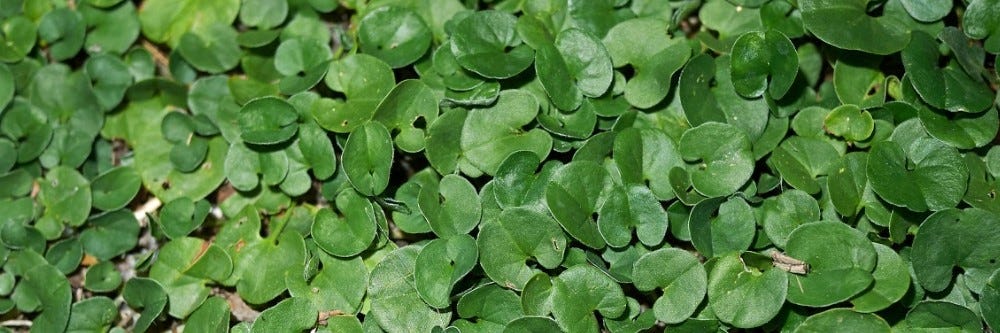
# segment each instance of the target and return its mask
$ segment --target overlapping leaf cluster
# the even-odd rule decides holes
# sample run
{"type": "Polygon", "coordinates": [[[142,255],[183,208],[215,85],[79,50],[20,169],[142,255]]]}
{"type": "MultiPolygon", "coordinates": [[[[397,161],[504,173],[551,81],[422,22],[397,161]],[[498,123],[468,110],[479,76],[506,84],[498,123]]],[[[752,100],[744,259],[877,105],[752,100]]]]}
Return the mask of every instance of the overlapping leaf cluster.
{"type": "Polygon", "coordinates": [[[901,332],[943,329],[972,332],[1000,328],[1000,224],[997,71],[1000,48],[1000,2],[993,0],[494,0],[0,0],[0,295],[1,331],[29,327],[35,332],[156,331],[181,326],[192,332],[599,332],[763,330],[805,332],[901,332]]]}

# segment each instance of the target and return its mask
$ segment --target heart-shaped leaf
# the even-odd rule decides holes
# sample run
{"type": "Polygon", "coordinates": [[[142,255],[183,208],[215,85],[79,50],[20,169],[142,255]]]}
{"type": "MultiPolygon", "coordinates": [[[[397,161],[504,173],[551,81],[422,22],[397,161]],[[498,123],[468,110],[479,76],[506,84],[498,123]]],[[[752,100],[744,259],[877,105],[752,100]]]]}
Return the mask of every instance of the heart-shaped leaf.
{"type": "Polygon", "coordinates": [[[181,36],[177,50],[187,63],[200,70],[214,74],[221,73],[233,68],[238,64],[242,52],[237,43],[237,32],[227,24],[209,24],[186,33],[181,36]]]}
{"type": "Polygon", "coordinates": [[[545,200],[550,212],[568,233],[585,245],[592,248],[599,249],[605,245],[605,241],[598,227],[598,222],[593,215],[597,214],[604,204],[605,198],[611,189],[612,182],[608,173],[602,166],[594,162],[586,161],[579,161],[567,164],[556,171],[545,190],[545,200]]]}
{"type": "Polygon", "coordinates": [[[426,303],[436,308],[446,308],[450,303],[449,298],[455,285],[476,266],[478,255],[476,240],[468,235],[461,234],[452,237],[435,239],[423,247],[416,259],[414,271],[414,283],[417,292],[426,303]]]}
{"type": "Polygon", "coordinates": [[[958,332],[969,333],[982,331],[982,326],[981,319],[971,310],[955,303],[944,301],[935,301],[931,300],[921,302],[917,304],[908,312],[905,319],[897,324],[894,330],[909,330],[913,331],[918,330],[949,329],[958,332]]]}
{"type": "Polygon", "coordinates": [[[451,49],[457,60],[464,68],[488,78],[501,79],[512,77],[526,69],[534,61],[534,52],[526,45],[522,44],[515,30],[516,18],[512,15],[504,12],[490,10],[479,11],[467,16],[456,23],[453,31],[451,49]]]}
{"type": "Polygon", "coordinates": [[[523,127],[532,121],[538,113],[538,101],[530,94],[520,90],[508,90],[501,92],[496,104],[486,108],[478,108],[470,110],[461,131],[460,139],[462,154],[472,166],[487,174],[494,174],[502,161],[511,153],[521,150],[528,150],[534,152],[542,159],[546,158],[552,146],[552,138],[543,130],[536,128],[525,130],[523,127]]]}
{"type": "Polygon", "coordinates": [[[872,244],[862,233],[840,222],[806,223],[795,229],[789,236],[785,249],[788,256],[804,262],[809,265],[810,269],[807,274],[790,276],[788,280],[788,300],[795,304],[814,307],[825,307],[848,299],[859,294],[871,286],[874,280],[872,273],[877,261],[877,254],[872,244]]]}
{"type": "Polygon", "coordinates": [[[127,281],[122,291],[122,296],[131,308],[142,310],[140,317],[136,321],[133,328],[135,332],[145,332],[153,322],[163,311],[168,301],[168,297],[165,291],[158,282],[152,279],[140,277],[135,277],[127,281]]]}
{"type": "Polygon", "coordinates": [[[132,166],[123,166],[111,169],[95,178],[91,183],[92,202],[94,207],[106,211],[111,211],[123,208],[138,194],[141,184],[141,179],[132,166]]]}
{"type": "Polygon", "coordinates": [[[877,262],[872,275],[875,280],[872,287],[851,300],[855,311],[869,313],[882,310],[902,299],[909,290],[911,284],[908,264],[891,248],[878,243],[873,243],[877,256],[877,262]]]}
{"type": "Polygon", "coordinates": [[[129,251],[137,244],[140,230],[139,224],[131,211],[123,210],[118,210],[96,216],[89,220],[90,227],[81,232],[80,238],[84,251],[101,260],[110,260],[129,251]]]}
{"type": "Polygon", "coordinates": [[[391,252],[372,269],[368,292],[371,302],[371,307],[365,321],[371,320],[385,331],[405,331],[414,330],[422,332],[429,331],[436,326],[446,326],[451,318],[451,311],[438,311],[426,305],[420,297],[414,285],[413,275],[415,270],[416,259],[420,249],[414,246],[408,246],[391,252]],[[402,318],[410,318],[407,320],[399,320],[402,318]]]}
{"type": "Polygon", "coordinates": [[[855,105],[850,104],[846,104],[833,109],[827,116],[824,121],[824,126],[827,132],[835,136],[841,137],[849,141],[862,141],[870,137],[874,129],[874,121],[871,115],[868,111],[863,111],[855,105]]]}
{"type": "Polygon", "coordinates": [[[447,175],[441,178],[440,183],[422,187],[418,197],[418,207],[431,228],[439,237],[446,238],[457,235],[467,234],[478,225],[481,215],[481,205],[479,196],[472,184],[463,177],[455,175],[447,175]]]}
{"type": "Polygon", "coordinates": [[[381,59],[394,68],[398,68],[411,64],[422,56],[427,50],[431,43],[432,37],[431,31],[418,14],[404,7],[390,6],[383,6],[369,12],[361,19],[358,34],[361,51],[381,59]]]}
{"type": "Polygon", "coordinates": [[[973,208],[963,210],[951,209],[941,211],[931,215],[920,225],[920,232],[913,242],[911,260],[916,279],[923,288],[933,292],[944,290],[952,283],[952,272],[955,266],[968,270],[974,268],[993,269],[999,267],[996,262],[1000,247],[1000,228],[996,228],[996,221],[1000,218],[995,213],[973,208]],[[966,241],[974,238],[975,242],[966,241]]]}
{"type": "Polygon", "coordinates": [[[239,122],[242,133],[241,138],[248,143],[264,145],[276,144],[286,141],[295,135],[298,127],[296,122],[298,115],[294,107],[282,99],[273,97],[264,97],[248,102],[239,112],[239,122]]]}
{"type": "Polygon", "coordinates": [[[976,0],[970,2],[966,9],[966,14],[962,22],[966,35],[974,39],[985,39],[984,44],[984,48],[993,53],[1000,51],[1000,23],[997,19],[1000,9],[997,8],[996,3],[988,0],[976,0]]]}
{"type": "Polygon", "coordinates": [[[625,297],[619,285],[608,276],[598,269],[589,265],[577,265],[566,270],[553,280],[553,289],[552,294],[553,306],[552,313],[557,323],[567,331],[578,332],[599,332],[599,326],[593,311],[599,311],[603,317],[612,318],[619,316],[624,312],[626,305],[625,297]]]}
{"type": "Polygon", "coordinates": [[[739,253],[733,253],[716,259],[709,270],[707,292],[710,307],[719,319],[736,327],[756,327],[766,323],[776,316],[784,303],[789,286],[787,274],[781,270],[767,267],[762,272],[760,267],[747,266],[741,258],[739,253]]]}
{"type": "Polygon", "coordinates": [[[914,32],[911,42],[902,53],[903,64],[912,83],[914,88],[923,100],[934,107],[954,112],[965,112],[978,113],[986,109],[992,104],[996,94],[987,87],[974,80],[957,65],[952,65],[942,68],[938,66],[940,55],[937,41],[931,36],[922,32],[914,32]]]}
{"type": "Polygon", "coordinates": [[[666,248],[642,255],[634,264],[633,272],[635,287],[640,290],[652,290],[659,287],[664,293],[655,301],[653,308],[657,319],[668,324],[680,323],[690,317],[705,297],[707,286],[707,275],[703,267],[694,256],[687,252],[676,248],[666,248]]]}
{"type": "Polygon", "coordinates": [[[766,32],[752,32],[741,35],[733,44],[731,65],[730,69],[734,86],[739,94],[744,97],[753,98],[762,96],[766,91],[771,98],[780,99],[786,94],[794,81],[798,71],[798,58],[795,51],[795,47],[785,35],[778,31],[770,30],[766,32]]]}
{"type": "Polygon", "coordinates": [[[535,70],[539,75],[540,82],[555,106],[562,110],[571,111],[580,106],[583,96],[597,97],[603,94],[611,86],[613,73],[611,59],[604,46],[597,38],[581,30],[573,28],[560,32],[552,45],[544,45],[538,48],[535,70]]]}
{"type": "Polygon", "coordinates": [[[779,247],[784,248],[791,233],[799,226],[808,223],[819,221],[820,217],[820,206],[816,199],[805,192],[797,190],[788,190],[774,197],[766,198],[760,208],[757,220],[763,224],[763,229],[769,240],[779,247]]]}
{"type": "Polygon", "coordinates": [[[383,192],[388,185],[390,169],[392,164],[394,152],[391,138],[387,129],[380,122],[370,122],[353,130],[344,145],[343,158],[343,166],[345,173],[353,186],[363,195],[374,196],[383,192]]]}
{"type": "Polygon", "coordinates": [[[873,190],[883,199],[892,204],[904,207],[914,211],[939,210],[955,207],[966,191],[968,176],[968,169],[956,150],[940,141],[930,138],[922,138],[907,147],[892,141],[885,141],[874,144],[869,154],[866,173],[873,190]]]}
{"type": "Polygon", "coordinates": [[[212,296],[207,299],[196,309],[191,314],[187,319],[186,324],[186,328],[197,330],[201,332],[208,332],[223,333],[229,330],[228,324],[231,313],[229,303],[221,297],[217,296],[212,296]]]}
{"type": "Polygon", "coordinates": [[[718,123],[706,123],[684,132],[680,142],[680,152],[687,163],[692,185],[700,193],[709,197],[725,196],[733,193],[742,186],[752,175],[754,161],[751,151],[750,143],[745,134],[730,125],[718,123]]]}
{"type": "Polygon", "coordinates": [[[868,314],[852,311],[848,309],[832,309],[807,317],[795,330],[796,333],[800,332],[804,333],[813,332],[825,332],[841,330],[888,333],[892,331],[888,323],[883,319],[873,314],[868,314]]]}
{"type": "Polygon", "coordinates": [[[910,38],[909,32],[901,22],[891,16],[876,17],[869,15],[868,6],[869,0],[802,0],[799,5],[806,28],[822,41],[843,49],[854,50],[883,55],[892,54],[905,48],[910,38]]]}
{"type": "Polygon", "coordinates": [[[982,113],[946,112],[926,107],[922,107],[917,110],[921,123],[930,135],[959,149],[970,149],[987,145],[996,137],[1000,124],[996,108],[992,107],[982,113]]]}
{"type": "Polygon", "coordinates": [[[692,243],[698,251],[707,257],[721,256],[733,252],[741,252],[747,250],[754,240],[756,223],[752,208],[743,200],[736,197],[726,200],[723,196],[699,202],[691,211],[688,226],[692,243]]]}
{"type": "Polygon", "coordinates": [[[538,270],[527,265],[526,260],[531,259],[546,268],[556,268],[563,260],[563,256],[568,242],[565,235],[556,222],[546,215],[526,208],[505,209],[496,219],[481,226],[477,240],[480,256],[480,265],[490,279],[505,287],[517,290],[522,289],[538,270]]]}
{"type": "Polygon", "coordinates": [[[276,305],[262,312],[258,318],[254,322],[251,332],[255,333],[272,332],[289,332],[306,330],[315,326],[318,312],[309,300],[302,298],[291,297],[280,302],[276,305]]]}
{"type": "Polygon", "coordinates": [[[360,257],[347,258],[337,258],[315,250],[311,261],[319,261],[321,265],[320,271],[313,276],[292,273],[285,276],[286,283],[291,296],[311,300],[315,309],[336,309],[346,313],[353,314],[359,311],[368,283],[368,269],[360,257]]]}

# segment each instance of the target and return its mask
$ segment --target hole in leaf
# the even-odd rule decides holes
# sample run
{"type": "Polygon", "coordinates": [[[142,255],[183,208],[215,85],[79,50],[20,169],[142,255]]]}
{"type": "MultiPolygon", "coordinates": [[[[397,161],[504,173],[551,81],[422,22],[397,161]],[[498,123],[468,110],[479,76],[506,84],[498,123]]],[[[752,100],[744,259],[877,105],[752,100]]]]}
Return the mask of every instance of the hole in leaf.
{"type": "Polygon", "coordinates": [[[595,212],[591,214],[591,218],[593,221],[597,221],[599,216],[600,215],[596,212],[595,212]]]}

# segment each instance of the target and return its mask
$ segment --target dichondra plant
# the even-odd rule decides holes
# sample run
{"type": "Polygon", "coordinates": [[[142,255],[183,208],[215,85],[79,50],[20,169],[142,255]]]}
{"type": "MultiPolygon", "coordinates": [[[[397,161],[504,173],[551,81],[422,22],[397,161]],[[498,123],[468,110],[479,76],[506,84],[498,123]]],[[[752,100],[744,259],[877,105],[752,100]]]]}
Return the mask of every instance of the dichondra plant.
{"type": "Polygon", "coordinates": [[[447,332],[850,332],[997,331],[1000,327],[1000,166],[997,68],[1000,60],[1000,0],[0,0],[0,332],[447,332]]]}

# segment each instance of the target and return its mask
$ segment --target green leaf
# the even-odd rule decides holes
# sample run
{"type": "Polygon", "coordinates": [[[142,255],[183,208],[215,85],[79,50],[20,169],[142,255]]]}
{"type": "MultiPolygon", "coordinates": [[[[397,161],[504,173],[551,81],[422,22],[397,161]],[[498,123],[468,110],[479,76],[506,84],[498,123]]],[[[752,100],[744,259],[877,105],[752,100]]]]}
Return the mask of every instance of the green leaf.
{"type": "Polygon", "coordinates": [[[626,246],[631,242],[633,228],[642,245],[653,246],[659,244],[665,235],[668,227],[668,217],[660,202],[647,187],[640,185],[635,185],[626,187],[616,186],[608,194],[607,199],[600,209],[597,223],[599,231],[609,246],[620,247],[626,246]]]}
{"type": "Polygon", "coordinates": [[[438,184],[421,187],[418,197],[418,206],[422,214],[435,234],[442,238],[446,238],[457,235],[467,234],[478,225],[481,215],[481,204],[479,196],[472,184],[463,177],[455,175],[445,175],[438,184]]]}
{"type": "Polygon", "coordinates": [[[870,313],[882,310],[901,300],[909,290],[911,284],[909,271],[909,267],[899,254],[889,247],[878,243],[873,243],[877,256],[877,263],[872,274],[875,281],[872,287],[851,300],[854,311],[870,313]]]}
{"type": "Polygon", "coordinates": [[[85,221],[89,214],[92,202],[91,191],[89,182],[75,170],[66,166],[61,166],[52,169],[47,173],[44,181],[39,182],[39,201],[45,208],[43,219],[50,219],[59,224],[67,224],[73,226],[79,226],[85,221]]]}
{"type": "Polygon", "coordinates": [[[235,20],[240,8],[240,2],[236,0],[211,0],[206,2],[194,0],[175,1],[171,0],[152,0],[144,2],[139,14],[143,34],[152,41],[166,44],[172,47],[177,46],[184,34],[193,30],[202,25],[216,23],[228,26],[235,20]]]}
{"type": "Polygon", "coordinates": [[[393,88],[395,81],[391,67],[380,59],[364,54],[353,54],[331,63],[329,70],[325,78],[326,85],[333,90],[343,92],[347,97],[347,101],[343,103],[330,104],[318,103],[313,106],[312,114],[318,123],[327,130],[339,133],[346,133],[363,124],[372,117],[378,104],[393,88]]]}
{"type": "Polygon", "coordinates": [[[346,190],[339,193],[336,198],[336,205],[338,210],[343,216],[339,216],[329,208],[322,208],[316,212],[312,225],[311,232],[318,246],[329,254],[339,257],[349,257],[359,254],[370,246],[376,235],[375,209],[370,201],[352,190],[346,190]]]}
{"type": "Polygon", "coordinates": [[[917,112],[921,123],[930,135],[959,149],[969,149],[986,146],[996,137],[1000,124],[996,108],[992,107],[981,113],[947,112],[926,107],[920,107],[917,112]]]}
{"type": "Polygon", "coordinates": [[[229,332],[230,308],[226,300],[218,296],[211,296],[202,303],[186,320],[186,327],[201,332],[211,332],[220,333],[229,332]]]}
{"type": "Polygon", "coordinates": [[[965,307],[950,302],[942,301],[924,301],[917,304],[908,312],[905,319],[897,324],[894,330],[905,331],[932,330],[948,330],[965,333],[982,332],[982,326],[981,319],[972,311],[965,307]]]}
{"type": "Polygon", "coordinates": [[[710,307],[719,320],[740,328],[748,328],[760,326],[768,322],[777,315],[783,304],[789,288],[789,280],[786,273],[778,269],[768,268],[762,271],[758,267],[746,266],[742,261],[739,253],[733,253],[722,257],[717,258],[708,270],[708,282],[707,293],[710,307]]]}
{"type": "Polygon", "coordinates": [[[452,290],[457,283],[476,266],[479,255],[476,240],[468,235],[460,234],[452,237],[435,239],[425,245],[416,258],[414,272],[414,282],[417,293],[427,304],[439,309],[446,308],[451,304],[450,298],[452,290]]]}
{"type": "Polygon", "coordinates": [[[870,137],[874,130],[874,121],[871,115],[868,111],[863,111],[855,105],[849,104],[836,107],[828,114],[824,121],[824,126],[827,132],[835,136],[841,137],[849,141],[863,141],[870,137]]]}
{"type": "Polygon", "coordinates": [[[43,264],[31,268],[25,271],[12,297],[16,299],[20,293],[36,300],[40,306],[41,313],[32,319],[31,332],[60,332],[65,330],[70,319],[72,298],[69,281],[54,266],[43,264]]]}
{"type": "Polygon", "coordinates": [[[787,190],[776,196],[765,199],[759,210],[757,221],[762,223],[763,229],[769,240],[779,247],[785,248],[789,235],[799,226],[820,220],[820,206],[816,199],[805,192],[798,190],[787,190]]]}
{"type": "Polygon", "coordinates": [[[984,39],[984,48],[988,51],[994,53],[1000,52],[1000,21],[997,20],[999,10],[994,2],[987,0],[976,0],[970,2],[966,8],[966,14],[962,21],[962,25],[967,36],[974,39],[984,39]]]}
{"type": "Polygon", "coordinates": [[[732,48],[732,57],[730,69],[736,91],[742,96],[748,98],[754,98],[762,96],[766,91],[771,98],[781,99],[791,87],[798,72],[798,59],[794,46],[785,35],[778,31],[770,30],[766,32],[751,32],[741,35],[735,42],[732,48]]]}
{"type": "Polygon", "coordinates": [[[817,177],[828,174],[839,158],[839,154],[835,147],[822,139],[809,137],[793,136],[786,140],[773,151],[770,160],[785,182],[800,190],[810,193],[818,193],[821,189],[817,177]]]}
{"type": "Polygon", "coordinates": [[[302,298],[292,297],[279,302],[278,304],[263,311],[258,318],[254,321],[251,332],[291,332],[307,330],[315,326],[318,313],[309,300],[302,298]]]}
{"type": "Polygon", "coordinates": [[[368,283],[368,271],[361,257],[345,258],[338,258],[316,251],[310,260],[314,262],[318,260],[321,264],[321,269],[312,277],[292,272],[285,277],[289,292],[292,297],[302,298],[311,300],[315,309],[336,309],[351,314],[358,312],[365,294],[368,283]]]}
{"type": "Polygon", "coordinates": [[[461,66],[475,73],[488,78],[501,79],[512,77],[526,69],[534,61],[534,53],[529,46],[522,44],[515,31],[516,19],[513,15],[498,11],[488,10],[476,12],[467,16],[456,23],[453,31],[451,49],[461,66]]]}
{"type": "Polygon", "coordinates": [[[685,131],[680,141],[680,153],[687,162],[692,184],[699,193],[709,197],[725,196],[733,193],[749,180],[752,175],[754,162],[749,141],[745,135],[735,127],[726,124],[716,123],[706,123],[685,131]]]}
{"type": "Polygon", "coordinates": [[[512,321],[508,324],[502,332],[505,333],[537,333],[558,332],[562,330],[558,323],[549,317],[533,316],[525,316],[512,321]]]}
{"type": "Polygon", "coordinates": [[[277,26],[284,22],[289,10],[289,5],[287,1],[275,0],[249,0],[244,2],[240,8],[239,17],[240,21],[245,24],[260,29],[266,30],[277,26]]]}
{"type": "Polygon", "coordinates": [[[456,320],[453,325],[464,330],[498,330],[513,321],[523,316],[520,300],[515,292],[491,283],[477,287],[462,295],[458,302],[458,313],[463,319],[456,320]]]}
{"type": "Polygon", "coordinates": [[[577,109],[582,101],[583,96],[592,97],[598,97],[608,90],[612,82],[613,73],[611,59],[604,46],[598,39],[582,30],[573,28],[560,32],[553,45],[544,45],[538,48],[535,70],[538,74],[540,82],[555,106],[562,110],[569,111],[577,109]]]}
{"type": "Polygon", "coordinates": [[[119,318],[118,306],[109,298],[102,296],[98,296],[79,301],[72,305],[70,316],[65,332],[98,332],[107,331],[119,318]]]}
{"type": "Polygon", "coordinates": [[[399,131],[395,136],[395,142],[398,148],[406,152],[418,152],[424,149],[426,140],[425,129],[418,126],[417,122],[422,120],[426,125],[434,122],[438,115],[438,101],[432,89],[425,82],[418,80],[405,80],[394,87],[378,106],[372,119],[383,123],[391,131],[399,131]]]}
{"type": "Polygon", "coordinates": [[[59,8],[49,12],[44,16],[38,24],[38,29],[39,43],[48,46],[49,54],[55,61],[63,61],[73,57],[79,52],[84,43],[86,31],[82,16],[78,12],[65,8],[59,8]]]}
{"type": "Polygon", "coordinates": [[[9,62],[17,62],[24,58],[34,47],[36,42],[37,30],[35,24],[30,20],[22,16],[18,15],[8,17],[0,23],[0,28],[3,32],[0,45],[0,61],[9,62]]]}
{"type": "Polygon", "coordinates": [[[604,318],[613,318],[622,314],[626,306],[626,301],[621,287],[613,280],[598,269],[589,265],[577,265],[566,270],[553,280],[552,300],[554,305],[552,311],[557,323],[567,331],[574,332],[599,332],[599,324],[593,312],[598,310],[604,318]]]}
{"type": "Polygon", "coordinates": [[[122,291],[122,296],[131,308],[142,310],[140,317],[136,320],[133,328],[135,332],[145,332],[153,322],[163,311],[168,301],[168,297],[165,291],[158,282],[152,279],[140,277],[135,277],[127,281],[122,291]]]}
{"type": "Polygon", "coordinates": [[[675,195],[669,181],[669,170],[675,167],[683,167],[683,162],[677,151],[677,144],[662,131],[647,129],[626,129],[616,135],[613,148],[614,160],[624,183],[630,185],[640,184],[648,187],[658,200],[671,200],[675,195]]]}
{"type": "Polygon", "coordinates": [[[599,212],[607,195],[611,189],[612,181],[607,171],[600,165],[594,162],[586,161],[578,161],[567,164],[556,171],[545,190],[545,200],[551,214],[567,232],[584,245],[596,249],[603,248],[606,242],[599,230],[598,223],[600,216],[595,220],[594,215],[599,212]]]}
{"type": "Polygon", "coordinates": [[[248,143],[263,145],[271,145],[283,142],[295,135],[298,127],[296,122],[298,115],[294,107],[282,99],[274,97],[263,97],[251,101],[242,107],[239,114],[239,124],[241,131],[241,138],[248,143]]]}
{"type": "Polygon", "coordinates": [[[529,259],[546,268],[556,268],[562,262],[568,241],[558,224],[545,214],[525,208],[513,208],[505,210],[493,221],[481,225],[477,240],[480,257],[480,265],[489,278],[499,284],[508,288],[518,290],[523,289],[528,281],[538,270],[526,265],[529,259]]]}
{"type": "Polygon", "coordinates": [[[224,72],[236,66],[242,53],[237,42],[237,31],[227,24],[210,24],[186,33],[181,36],[177,49],[184,60],[199,70],[215,74],[224,72]]]}
{"type": "Polygon", "coordinates": [[[892,54],[905,48],[910,38],[910,34],[903,23],[892,16],[885,16],[877,17],[869,15],[868,10],[869,0],[802,0],[799,4],[802,14],[803,21],[807,29],[819,39],[836,47],[849,50],[855,50],[882,55],[892,54]]]}
{"type": "Polygon", "coordinates": [[[160,212],[158,221],[164,234],[170,238],[177,238],[186,236],[196,229],[203,223],[209,212],[211,206],[206,200],[193,201],[188,198],[179,198],[165,204],[160,212]]]}
{"type": "Polygon", "coordinates": [[[827,178],[827,186],[832,204],[838,213],[845,216],[854,216],[864,207],[863,202],[863,198],[866,194],[868,187],[868,181],[866,172],[868,159],[867,153],[853,152],[842,156],[839,162],[831,169],[827,178]]]}
{"type": "Polygon", "coordinates": [[[122,282],[122,278],[121,274],[116,268],[114,263],[109,261],[105,261],[92,266],[87,270],[85,275],[84,286],[89,290],[97,292],[108,292],[116,290],[122,282]]]}
{"type": "Polygon", "coordinates": [[[991,275],[981,294],[980,301],[980,306],[983,318],[989,327],[1000,327],[1000,299],[1000,272],[1000,268],[991,275]]]}
{"type": "Polygon", "coordinates": [[[343,157],[343,167],[348,179],[358,192],[366,196],[375,196],[382,193],[389,183],[390,170],[392,166],[394,151],[390,134],[384,125],[378,122],[369,122],[351,132],[344,146],[343,157]]]}
{"type": "Polygon", "coordinates": [[[968,176],[968,169],[955,148],[946,145],[942,142],[932,138],[922,138],[907,147],[892,141],[885,141],[874,144],[869,154],[866,172],[872,188],[881,198],[894,205],[905,207],[913,211],[942,210],[956,206],[966,191],[968,176]]]}
{"type": "Polygon", "coordinates": [[[979,113],[992,105],[996,94],[983,84],[974,80],[957,65],[951,64],[943,68],[938,66],[940,55],[937,41],[931,36],[922,32],[914,32],[912,40],[902,53],[903,65],[914,88],[923,100],[934,107],[954,112],[964,112],[979,113]]]}
{"type": "Polygon", "coordinates": [[[796,328],[794,332],[798,333],[819,332],[828,332],[841,330],[862,332],[882,332],[886,333],[891,332],[889,325],[885,320],[873,314],[868,314],[856,312],[846,309],[832,309],[810,316],[796,328]]]}
{"type": "Polygon", "coordinates": [[[952,9],[952,2],[944,0],[914,1],[916,0],[902,0],[901,3],[908,13],[914,18],[923,22],[931,22],[939,20],[945,17],[952,9]]]}
{"type": "MultiPolygon", "coordinates": [[[[162,246],[159,251],[157,259],[150,269],[149,277],[159,283],[167,293],[169,301],[169,314],[176,318],[184,318],[198,307],[209,295],[210,291],[206,284],[210,280],[220,281],[228,277],[233,270],[233,262],[229,255],[216,245],[196,238],[185,237],[173,240],[162,246]]],[[[248,295],[241,292],[241,297],[248,295]]]]}
{"type": "Polygon", "coordinates": [[[741,252],[747,250],[754,241],[756,223],[752,208],[743,200],[734,196],[726,201],[724,197],[720,197],[702,201],[692,208],[688,224],[692,245],[706,257],[717,257],[733,252],[741,252]]]}
{"type": "Polygon", "coordinates": [[[881,58],[871,57],[864,57],[848,55],[837,61],[834,67],[834,87],[838,99],[845,104],[854,104],[863,109],[880,106],[885,102],[886,92],[886,76],[878,67],[881,58]]]}
{"type": "Polygon", "coordinates": [[[375,323],[385,331],[393,332],[398,331],[410,331],[429,332],[434,326],[446,326],[451,319],[451,311],[438,311],[426,305],[419,296],[414,285],[413,275],[415,268],[416,259],[420,250],[417,246],[408,246],[390,252],[387,256],[372,269],[368,292],[371,302],[371,307],[365,319],[366,323],[370,320],[375,323]]]}
{"type": "Polygon", "coordinates": [[[249,242],[240,250],[233,254],[234,265],[232,276],[237,279],[236,285],[237,291],[245,302],[252,304],[261,304],[272,300],[280,295],[286,290],[285,277],[290,274],[300,274],[305,263],[306,251],[303,239],[297,232],[292,231],[270,230],[270,237],[261,241],[249,242]]]}
{"type": "MultiPolygon", "coordinates": [[[[546,158],[552,146],[552,139],[544,130],[536,128],[526,130],[522,128],[534,120],[538,111],[538,102],[531,94],[520,90],[501,91],[497,103],[487,108],[478,108],[470,110],[461,131],[461,155],[465,157],[472,166],[487,174],[494,174],[502,161],[511,153],[521,150],[532,151],[542,159],[546,158]]],[[[431,136],[435,135],[432,124],[431,136]]],[[[427,140],[429,145],[433,140],[427,140]]]]}
{"type": "Polygon", "coordinates": [[[642,255],[635,263],[632,273],[636,288],[643,291],[647,291],[659,288],[664,293],[654,302],[653,309],[657,320],[670,324],[681,323],[692,315],[705,298],[707,287],[707,275],[704,268],[693,255],[683,250],[674,248],[665,248],[642,255]]]}
{"type": "Polygon", "coordinates": [[[419,15],[407,8],[394,6],[383,6],[369,12],[361,19],[358,31],[358,37],[361,51],[374,56],[384,61],[394,68],[399,68],[411,64],[422,56],[426,52],[432,41],[432,34],[430,29],[419,15]]]}
{"type": "Polygon", "coordinates": [[[874,280],[872,273],[877,261],[877,254],[871,242],[859,231],[839,222],[806,223],[797,228],[790,234],[785,249],[788,256],[803,261],[811,267],[807,274],[790,276],[788,280],[788,299],[791,303],[813,307],[824,307],[847,300],[861,293],[872,285],[874,280]]]}
{"type": "Polygon", "coordinates": [[[964,210],[950,209],[934,213],[921,224],[919,231],[913,242],[911,261],[917,282],[925,289],[932,292],[942,291],[952,284],[954,266],[968,270],[974,268],[993,269],[999,267],[996,254],[1000,249],[1000,230],[997,226],[998,216],[994,213],[975,208],[969,208],[964,210]],[[975,242],[968,241],[975,238],[975,242]]]}

